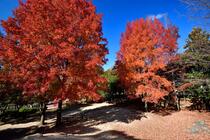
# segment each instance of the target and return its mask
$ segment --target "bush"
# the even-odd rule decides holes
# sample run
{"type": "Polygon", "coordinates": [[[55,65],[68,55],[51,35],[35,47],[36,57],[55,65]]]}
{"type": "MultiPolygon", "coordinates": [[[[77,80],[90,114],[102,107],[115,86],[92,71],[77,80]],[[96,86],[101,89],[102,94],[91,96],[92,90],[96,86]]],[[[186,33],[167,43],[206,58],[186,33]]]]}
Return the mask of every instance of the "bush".
{"type": "Polygon", "coordinates": [[[194,79],[200,78],[204,78],[206,75],[205,74],[201,72],[194,71],[191,73],[186,73],[187,78],[194,79]]]}
{"type": "Polygon", "coordinates": [[[206,83],[199,83],[201,84],[196,84],[188,89],[187,91],[190,95],[191,101],[193,103],[192,107],[194,108],[192,109],[208,109],[209,111],[210,107],[210,103],[209,105],[210,99],[210,85],[209,85],[206,83]]]}
{"type": "Polygon", "coordinates": [[[22,106],[19,110],[18,112],[21,113],[34,113],[38,111],[37,109],[28,107],[26,106],[22,106]]]}

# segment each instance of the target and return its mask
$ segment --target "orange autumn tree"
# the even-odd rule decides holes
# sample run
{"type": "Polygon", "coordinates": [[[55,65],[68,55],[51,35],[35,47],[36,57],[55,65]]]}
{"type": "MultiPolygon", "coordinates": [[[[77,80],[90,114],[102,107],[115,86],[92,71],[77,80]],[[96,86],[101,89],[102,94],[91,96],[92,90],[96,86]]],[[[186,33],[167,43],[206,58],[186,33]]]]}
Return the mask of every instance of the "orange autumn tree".
{"type": "Polygon", "coordinates": [[[133,95],[136,97],[143,97],[144,102],[151,102],[156,103],[165,96],[169,94],[169,92],[173,91],[173,87],[172,83],[162,76],[159,75],[159,71],[164,69],[169,62],[176,56],[177,47],[178,29],[174,26],[169,26],[168,28],[164,27],[162,23],[158,19],[152,20],[148,19],[144,20],[145,19],[140,19],[127,24],[126,30],[121,37],[121,46],[120,50],[117,55],[117,67],[118,73],[120,80],[129,96],[133,95]]]}
{"type": "Polygon", "coordinates": [[[17,86],[24,90],[24,96],[30,96],[39,98],[43,102],[56,99],[68,99],[71,101],[78,100],[82,98],[86,98],[90,100],[97,100],[101,97],[96,93],[102,88],[105,79],[101,77],[101,67],[106,61],[105,56],[108,52],[106,47],[107,41],[103,37],[101,21],[101,15],[96,13],[96,9],[90,0],[27,0],[24,2],[20,1],[19,6],[13,13],[15,14],[7,20],[1,22],[6,34],[0,41],[0,59],[3,65],[8,65],[10,71],[7,76],[11,81],[15,82],[17,86]]]}

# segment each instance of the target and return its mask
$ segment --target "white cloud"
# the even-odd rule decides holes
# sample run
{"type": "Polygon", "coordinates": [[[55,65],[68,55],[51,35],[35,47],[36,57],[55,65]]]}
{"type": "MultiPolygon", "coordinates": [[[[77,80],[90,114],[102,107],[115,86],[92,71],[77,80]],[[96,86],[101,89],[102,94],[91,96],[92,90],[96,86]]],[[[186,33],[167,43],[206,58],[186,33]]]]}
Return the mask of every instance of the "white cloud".
{"type": "Polygon", "coordinates": [[[153,15],[149,15],[148,18],[154,20],[155,18],[158,19],[164,18],[168,16],[168,14],[166,13],[159,13],[161,14],[153,15]]]}
{"type": "Polygon", "coordinates": [[[167,16],[167,13],[164,13],[156,15],[157,20],[158,19],[163,18],[167,16]]]}

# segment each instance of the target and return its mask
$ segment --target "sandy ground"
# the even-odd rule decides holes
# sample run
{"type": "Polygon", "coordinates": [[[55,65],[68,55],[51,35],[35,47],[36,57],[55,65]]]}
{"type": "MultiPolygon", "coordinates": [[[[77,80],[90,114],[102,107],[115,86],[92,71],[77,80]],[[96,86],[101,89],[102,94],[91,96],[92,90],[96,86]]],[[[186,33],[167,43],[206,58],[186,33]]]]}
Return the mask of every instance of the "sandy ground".
{"type": "MultiPolygon", "coordinates": [[[[38,122],[33,122],[21,124],[17,124],[13,125],[9,124],[1,125],[0,128],[0,132],[7,132],[9,128],[14,135],[17,134],[17,137],[14,136],[11,138],[16,139],[14,138],[29,140],[34,140],[38,139],[43,140],[57,139],[61,140],[65,139],[76,140],[137,140],[141,139],[162,140],[210,140],[210,112],[203,112],[183,110],[178,112],[163,111],[156,113],[145,113],[131,107],[127,107],[117,106],[111,104],[105,103],[99,103],[97,104],[93,104],[89,106],[80,108],[76,110],[67,112],[63,114],[64,120],[63,125],[57,128],[53,127],[55,119],[51,119],[47,120],[47,127],[37,127],[38,122]],[[23,136],[17,133],[22,129],[23,136]],[[23,129],[27,127],[27,131],[23,129]],[[80,114],[81,111],[85,113],[80,114]],[[33,131],[38,129],[40,131],[33,131]]],[[[4,139],[11,139],[7,133],[7,136],[0,135],[4,139]]]]}

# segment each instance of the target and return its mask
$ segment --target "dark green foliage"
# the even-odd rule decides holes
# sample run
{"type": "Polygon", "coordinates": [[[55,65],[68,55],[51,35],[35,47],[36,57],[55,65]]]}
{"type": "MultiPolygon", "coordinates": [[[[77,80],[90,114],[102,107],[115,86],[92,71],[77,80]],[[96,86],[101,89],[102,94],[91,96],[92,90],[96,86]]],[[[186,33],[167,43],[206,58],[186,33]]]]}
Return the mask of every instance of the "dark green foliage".
{"type": "Polygon", "coordinates": [[[8,109],[4,112],[0,114],[0,120],[4,122],[6,122],[12,120],[20,120],[25,121],[23,120],[30,116],[34,115],[40,110],[37,108],[35,108],[27,106],[23,105],[25,106],[22,106],[20,109],[16,110],[12,109],[8,109]]]}
{"type": "MultiPolygon", "coordinates": [[[[177,87],[183,84],[182,83],[182,82],[184,78],[184,71],[185,71],[180,59],[177,59],[179,60],[173,61],[168,64],[167,65],[165,69],[161,71],[159,71],[159,75],[160,75],[167,78],[168,80],[172,81],[175,86],[177,87]]],[[[181,58],[179,57],[181,56],[177,55],[178,58],[181,58]]]]}
{"type": "Polygon", "coordinates": [[[110,69],[106,71],[105,71],[102,76],[106,78],[108,82],[108,87],[106,88],[108,88],[106,92],[101,92],[101,93],[106,100],[110,100],[119,99],[123,97],[124,97],[124,93],[119,83],[119,79],[118,77],[115,69],[110,69]]]}
{"type": "Polygon", "coordinates": [[[0,107],[2,112],[4,112],[6,110],[8,105],[10,104],[14,104],[16,107],[18,109],[25,104],[27,104],[27,103],[22,94],[22,90],[19,89],[11,83],[9,82],[1,81],[0,84],[0,107]]]}
{"type": "Polygon", "coordinates": [[[106,71],[105,71],[103,75],[103,77],[105,77],[108,81],[108,90],[111,91],[112,91],[116,90],[116,84],[118,80],[118,77],[115,71],[115,70],[110,69],[106,71]]]}
{"type": "Polygon", "coordinates": [[[190,33],[185,46],[184,47],[186,50],[184,54],[181,56],[182,60],[181,64],[184,66],[185,70],[185,75],[183,83],[184,82],[188,82],[193,83],[193,86],[186,91],[191,97],[194,109],[209,109],[210,93],[210,39],[209,41],[210,34],[204,31],[203,32],[201,28],[194,28],[192,32],[190,33]]]}
{"type": "Polygon", "coordinates": [[[209,106],[210,108],[210,86],[208,82],[209,81],[204,81],[197,84],[196,84],[188,89],[187,90],[186,92],[190,95],[191,101],[193,104],[193,109],[210,109],[209,106]]]}
{"type": "Polygon", "coordinates": [[[17,111],[20,113],[34,113],[38,111],[38,109],[36,108],[30,108],[27,106],[23,106],[17,111]]]}
{"type": "Polygon", "coordinates": [[[184,47],[186,50],[184,54],[182,55],[182,59],[184,63],[184,65],[186,65],[189,72],[197,71],[200,72],[209,73],[210,71],[210,39],[209,41],[210,34],[204,31],[203,32],[201,28],[194,28],[192,32],[189,34],[186,45],[184,47]]]}
{"type": "Polygon", "coordinates": [[[204,72],[193,71],[190,73],[186,73],[186,77],[189,79],[199,79],[204,78],[209,76],[203,73],[204,72]]]}

